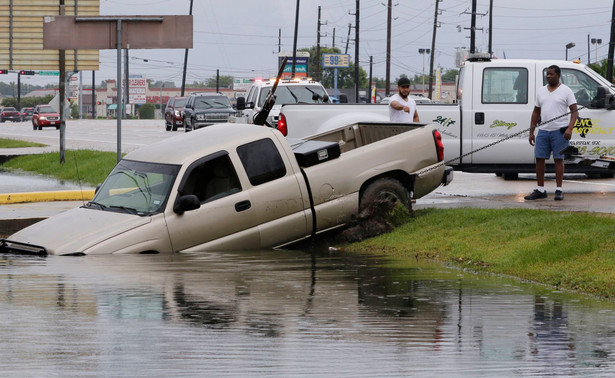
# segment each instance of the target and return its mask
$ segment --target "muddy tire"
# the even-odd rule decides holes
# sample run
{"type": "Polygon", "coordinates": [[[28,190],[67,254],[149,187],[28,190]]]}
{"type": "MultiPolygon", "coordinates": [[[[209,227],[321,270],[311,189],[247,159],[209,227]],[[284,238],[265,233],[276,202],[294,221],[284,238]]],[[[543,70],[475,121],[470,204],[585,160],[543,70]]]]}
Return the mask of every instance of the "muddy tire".
{"type": "Polygon", "coordinates": [[[409,210],[411,210],[411,201],[410,194],[406,188],[397,180],[388,178],[383,178],[375,181],[369,185],[362,195],[360,202],[360,214],[370,216],[375,215],[379,215],[383,216],[391,212],[398,203],[403,205],[409,210]]]}

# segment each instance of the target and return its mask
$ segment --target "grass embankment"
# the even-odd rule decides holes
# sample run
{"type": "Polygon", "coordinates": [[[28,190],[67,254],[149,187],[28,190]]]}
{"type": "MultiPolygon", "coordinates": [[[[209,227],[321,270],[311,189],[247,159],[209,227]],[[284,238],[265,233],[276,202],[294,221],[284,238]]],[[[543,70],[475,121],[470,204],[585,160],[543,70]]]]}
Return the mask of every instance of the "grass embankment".
{"type": "Polygon", "coordinates": [[[615,298],[615,216],[607,214],[566,212],[522,209],[427,209],[414,212],[410,219],[390,233],[350,246],[349,250],[365,253],[374,252],[392,256],[435,260],[474,270],[513,276],[528,280],[611,299],[615,298]]]}
{"type": "Polygon", "coordinates": [[[4,163],[1,167],[7,169],[30,171],[64,180],[68,180],[76,183],[80,182],[94,186],[102,182],[117,163],[117,154],[114,152],[107,152],[87,150],[68,150],[65,154],[65,163],[61,165],[59,152],[19,156],[4,163]]]}
{"type": "Polygon", "coordinates": [[[37,143],[18,140],[0,138],[0,148],[12,148],[33,147],[43,147],[47,145],[37,143]]]}

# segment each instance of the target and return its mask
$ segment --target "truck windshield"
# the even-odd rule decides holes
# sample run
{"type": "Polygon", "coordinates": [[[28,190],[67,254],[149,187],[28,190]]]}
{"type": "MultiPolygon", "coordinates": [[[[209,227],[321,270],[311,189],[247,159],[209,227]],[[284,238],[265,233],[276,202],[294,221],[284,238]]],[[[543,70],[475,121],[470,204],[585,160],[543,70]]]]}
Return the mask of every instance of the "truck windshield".
{"type": "Polygon", "coordinates": [[[142,216],[149,215],[162,211],[168,199],[171,188],[181,166],[122,160],[116,166],[96,193],[93,199],[84,207],[108,211],[123,212],[142,216]]]}
{"type": "MultiPolygon", "coordinates": [[[[324,96],[327,94],[321,86],[313,85],[290,85],[288,86],[278,86],[275,93],[276,95],[276,105],[300,103],[324,103],[324,96]]],[[[261,92],[257,106],[262,107],[266,98],[272,87],[261,88],[261,92]]]]}

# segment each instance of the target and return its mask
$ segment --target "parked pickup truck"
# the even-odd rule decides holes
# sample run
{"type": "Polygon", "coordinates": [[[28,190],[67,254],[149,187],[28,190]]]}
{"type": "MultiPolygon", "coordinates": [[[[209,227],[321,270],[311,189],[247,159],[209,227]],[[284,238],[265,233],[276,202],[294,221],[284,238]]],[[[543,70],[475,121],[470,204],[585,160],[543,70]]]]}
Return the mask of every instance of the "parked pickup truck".
{"type": "Polygon", "coordinates": [[[270,248],[282,246],[349,223],[360,211],[369,210],[383,201],[411,206],[411,199],[422,197],[452,179],[452,170],[441,164],[444,154],[439,132],[429,125],[359,123],[339,128],[304,140],[289,141],[276,130],[262,126],[242,124],[219,124],[174,137],[129,153],[117,165],[98,189],[92,201],[81,207],[56,215],[17,232],[7,240],[0,240],[0,252],[64,255],[146,253],[270,248]]]}
{"type": "MultiPolygon", "coordinates": [[[[475,58],[465,62],[460,71],[458,82],[458,104],[416,104],[421,121],[434,123],[442,135],[445,148],[445,160],[457,170],[472,172],[497,173],[513,180],[520,173],[535,173],[533,148],[528,142],[528,133],[521,132],[529,128],[531,115],[535,102],[537,89],[546,84],[546,68],[554,63],[561,67],[561,81],[574,91],[579,107],[579,117],[574,129],[571,145],[579,148],[581,154],[598,156],[615,154],[615,88],[601,76],[583,64],[565,61],[488,59],[475,58]],[[466,156],[465,155],[514,134],[520,134],[503,142],[466,156]]],[[[287,128],[288,137],[302,137],[355,122],[368,121],[384,121],[389,119],[387,104],[337,104],[333,105],[283,105],[281,112],[279,129],[287,128]]],[[[612,177],[598,167],[570,164],[566,168],[567,172],[601,173],[612,177]]],[[[547,170],[552,171],[554,166],[548,163],[547,170]]]]}

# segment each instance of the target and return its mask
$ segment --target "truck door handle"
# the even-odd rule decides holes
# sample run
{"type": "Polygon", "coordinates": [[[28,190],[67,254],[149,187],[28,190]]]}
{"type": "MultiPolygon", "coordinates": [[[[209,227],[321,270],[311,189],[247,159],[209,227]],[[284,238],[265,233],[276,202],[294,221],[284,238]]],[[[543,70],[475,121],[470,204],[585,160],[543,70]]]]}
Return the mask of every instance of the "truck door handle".
{"type": "Polygon", "coordinates": [[[241,201],[235,204],[235,210],[238,212],[244,211],[249,209],[251,208],[251,204],[249,200],[244,200],[246,201],[241,201]]]}
{"type": "Polygon", "coordinates": [[[480,125],[484,124],[484,113],[482,112],[478,112],[476,113],[475,114],[475,124],[480,125]]]}

